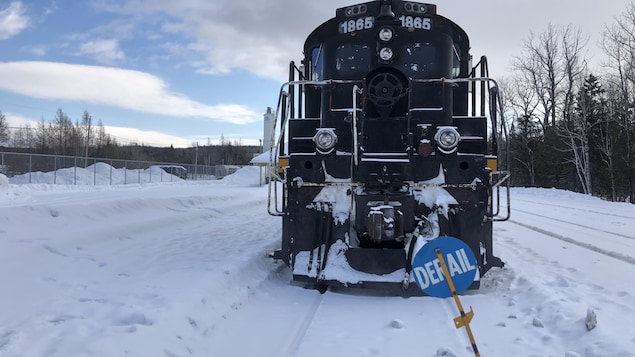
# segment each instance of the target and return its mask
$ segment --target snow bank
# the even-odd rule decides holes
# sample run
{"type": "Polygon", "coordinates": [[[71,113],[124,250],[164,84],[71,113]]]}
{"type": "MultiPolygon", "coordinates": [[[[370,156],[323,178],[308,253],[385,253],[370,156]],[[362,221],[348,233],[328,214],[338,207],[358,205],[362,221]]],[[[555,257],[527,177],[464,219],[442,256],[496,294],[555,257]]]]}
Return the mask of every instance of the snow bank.
{"type": "Polygon", "coordinates": [[[237,186],[259,186],[261,181],[260,178],[260,171],[259,167],[253,166],[246,166],[239,169],[234,173],[223,178],[222,181],[227,184],[237,186]]]}
{"type": "Polygon", "coordinates": [[[183,180],[179,177],[168,173],[158,166],[153,166],[146,169],[137,169],[115,168],[106,163],[99,162],[85,168],[77,167],[66,168],[48,172],[33,172],[14,176],[9,179],[12,184],[44,184],[81,185],[108,185],[163,182],[178,182],[183,180]]]}
{"type": "Polygon", "coordinates": [[[9,187],[9,181],[7,177],[5,175],[1,174],[0,175],[0,189],[5,189],[9,187]]]}

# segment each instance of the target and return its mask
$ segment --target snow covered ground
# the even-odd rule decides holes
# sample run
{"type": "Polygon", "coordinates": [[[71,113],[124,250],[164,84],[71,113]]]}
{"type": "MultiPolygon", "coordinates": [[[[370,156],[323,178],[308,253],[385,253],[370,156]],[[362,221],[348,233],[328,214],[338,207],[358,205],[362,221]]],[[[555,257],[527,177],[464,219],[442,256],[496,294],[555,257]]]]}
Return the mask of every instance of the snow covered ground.
{"type": "MultiPolygon", "coordinates": [[[[453,320],[458,314],[453,300],[427,297],[404,298],[363,291],[332,289],[323,295],[290,282],[290,270],[266,256],[279,246],[281,220],[266,214],[267,187],[258,186],[258,168],[249,167],[219,181],[195,182],[181,181],[114,186],[27,184],[15,184],[0,176],[0,357],[61,356],[317,356],[474,356],[464,329],[455,329],[453,320]]],[[[512,194],[512,220],[495,225],[495,253],[506,262],[506,268],[493,270],[483,279],[481,290],[464,293],[461,298],[465,309],[473,308],[475,315],[471,325],[481,356],[635,356],[635,205],[609,202],[565,191],[542,189],[513,189],[512,194]],[[588,310],[597,314],[597,327],[588,332],[585,324],[588,310]]]]}

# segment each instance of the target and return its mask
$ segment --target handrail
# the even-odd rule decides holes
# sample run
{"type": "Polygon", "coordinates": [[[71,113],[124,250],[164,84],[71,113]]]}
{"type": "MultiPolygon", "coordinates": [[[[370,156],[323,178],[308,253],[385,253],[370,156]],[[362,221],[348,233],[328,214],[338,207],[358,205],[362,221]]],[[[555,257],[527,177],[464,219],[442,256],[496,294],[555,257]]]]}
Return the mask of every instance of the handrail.
{"type": "Polygon", "coordinates": [[[279,209],[278,196],[278,187],[277,183],[279,179],[278,167],[278,163],[282,139],[284,136],[286,125],[290,115],[289,93],[284,91],[284,85],[281,89],[274,119],[271,142],[275,143],[270,151],[270,156],[269,169],[274,171],[275,179],[273,177],[269,177],[268,193],[268,213],[273,216],[282,216],[285,214],[284,209],[279,209]],[[280,132],[277,140],[274,141],[276,135],[275,130],[278,120],[278,115],[280,115],[280,132]],[[285,103],[287,107],[284,113],[284,118],[282,111],[280,111],[285,103]],[[272,208],[272,193],[273,195],[273,211],[272,208]]]}
{"type": "Polygon", "coordinates": [[[356,168],[359,164],[358,159],[358,140],[357,117],[357,94],[363,94],[363,89],[354,84],[353,89],[353,111],[352,115],[353,119],[353,161],[356,168]]]}

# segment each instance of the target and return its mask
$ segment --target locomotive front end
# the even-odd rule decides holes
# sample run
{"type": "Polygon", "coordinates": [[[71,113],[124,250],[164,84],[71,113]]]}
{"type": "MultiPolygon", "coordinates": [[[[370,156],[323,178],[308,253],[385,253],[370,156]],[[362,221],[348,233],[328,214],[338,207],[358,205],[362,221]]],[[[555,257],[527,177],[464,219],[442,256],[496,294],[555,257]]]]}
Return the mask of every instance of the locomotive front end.
{"type": "Polygon", "coordinates": [[[396,0],[380,0],[337,9],[336,17],[319,26],[306,39],[302,66],[290,65],[290,81],[282,87],[277,113],[279,118],[271,167],[276,174],[270,182],[270,213],[283,218],[282,248],[274,254],[293,269],[294,279],[323,287],[337,284],[365,286],[409,288],[413,279],[412,268],[413,254],[428,242],[445,235],[456,237],[466,243],[477,258],[478,272],[472,287],[477,287],[480,276],[492,267],[503,265],[492,253],[492,221],[509,217],[509,212],[499,215],[499,189],[509,175],[501,170],[505,131],[497,112],[497,91],[495,82],[487,77],[485,57],[472,68],[468,37],[460,27],[436,13],[436,5],[396,0]]]}

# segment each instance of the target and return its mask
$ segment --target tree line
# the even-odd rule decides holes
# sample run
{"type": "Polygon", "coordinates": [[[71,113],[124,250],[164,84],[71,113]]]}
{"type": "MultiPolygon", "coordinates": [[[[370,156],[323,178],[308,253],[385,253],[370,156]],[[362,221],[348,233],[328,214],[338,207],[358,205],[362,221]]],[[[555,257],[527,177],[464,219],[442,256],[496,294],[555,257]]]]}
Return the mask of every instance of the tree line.
{"type": "Polygon", "coordinates": [[[212,145],[209,139],[206,145],[199,146],[196,142],[189,148],[157,147],[142,145],[121,145],[107,132],[101,120],[95,123],[88,111],[84,111],[80,120],[74,122],[62,109],[58,109],[53,119],[47,122],[43,119],[34,127],[28,124],[23,125],[17,128],[9,128],[5,115],[0,110],[0,150],[44,154],[128,160],[149,161],[206,165],[247,165],[255,153],[259,152],[259,146],[243,146],[240,141],[226,139],[222,134],[219,145],[212,145]]]}
{"type": "Polygon", "coordinates": [[[0,111],[0,145],[3,144],[7,147],[25,149],[32,152],[47,154],[75,156],[85,156],[94,155],[105,157],[113,152],[118,145],[115,139],[107,133],[101,119],[96,125],[88,111],[84,111],[82,118],[74,123],[71,119],[62,109],[58,109],[53,119],[47,123],[43,118],[34,128],[31,124],[26,124],[12,130],[8,126],[5,115],[0,111]]]}
{"type": "Polygon", "coordinates": [[[514,58],[512,75],[501,81],[503,105],[510,128],[510,157],[513,185],[525,186],[555,187],[599,196],[610,200],[635,202],[635,5],[630,4],[625,12],[604,29],[600,46],[606,57],[600,69],[590,69],[586,55],[589,37],[573,26],[550,25],[540,34],[531,33],[524,42],[522,53],[514,58]]]}

